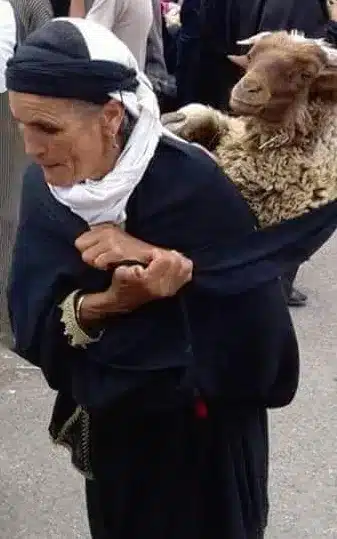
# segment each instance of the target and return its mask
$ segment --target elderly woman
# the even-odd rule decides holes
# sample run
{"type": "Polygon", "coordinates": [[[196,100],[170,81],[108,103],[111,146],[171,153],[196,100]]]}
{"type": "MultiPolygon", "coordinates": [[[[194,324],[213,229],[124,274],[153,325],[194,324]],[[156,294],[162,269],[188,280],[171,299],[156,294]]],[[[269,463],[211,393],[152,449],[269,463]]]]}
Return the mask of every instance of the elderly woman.
{"type": "Polygon", "coordinates": [[[31,35],[8,64],[7,77],[12,113],[21,125],[27,151],[35,162],[25,173],[20,222],[9,289],[9,302],[17,352],[41,368],[50,386],[58,392],[50,427],[53,441],[71,448],[73,464],[85,475],[90,526],[93,539],[221,539],[255,539],[263,537],[267,518],[267,481],[268,459],[267,408],[285,406],[295,396],[298,374],[298,350],[293,328],[273,264],[240,264],[241,251],[256,233],[254,218],[233,185],[203,151],[163,132],[154,93],[128,50],[113,34],[92,22],[81,19],[56,19],[31,35]]]}

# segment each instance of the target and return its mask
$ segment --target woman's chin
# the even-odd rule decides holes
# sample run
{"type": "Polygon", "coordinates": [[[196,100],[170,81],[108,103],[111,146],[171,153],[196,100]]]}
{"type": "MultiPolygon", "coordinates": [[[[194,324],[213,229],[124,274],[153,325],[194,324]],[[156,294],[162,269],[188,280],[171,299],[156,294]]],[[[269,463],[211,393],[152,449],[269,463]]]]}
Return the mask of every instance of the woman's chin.
{"type": "Polygon", "coordinates": [[[52,166],[41,166],[44,174],[45,180],[50,186],[57,187],[71,187],[75,183],[72,177],[68,177],[67,171],[65,167],[61,165],[56,165],[52,166]]]}

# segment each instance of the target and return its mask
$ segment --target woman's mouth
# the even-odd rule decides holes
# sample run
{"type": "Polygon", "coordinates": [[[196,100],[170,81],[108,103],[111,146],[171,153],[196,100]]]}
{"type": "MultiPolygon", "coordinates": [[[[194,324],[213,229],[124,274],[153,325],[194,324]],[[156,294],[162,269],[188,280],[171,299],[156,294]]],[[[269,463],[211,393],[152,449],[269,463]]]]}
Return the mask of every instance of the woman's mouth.
{"type": "Polygon", "coordinates": [[[41,168],[47,173],[52,173],[57,169],[61,167],[61,164],[57,163],[55,164],[40,164],[41,168]]]}

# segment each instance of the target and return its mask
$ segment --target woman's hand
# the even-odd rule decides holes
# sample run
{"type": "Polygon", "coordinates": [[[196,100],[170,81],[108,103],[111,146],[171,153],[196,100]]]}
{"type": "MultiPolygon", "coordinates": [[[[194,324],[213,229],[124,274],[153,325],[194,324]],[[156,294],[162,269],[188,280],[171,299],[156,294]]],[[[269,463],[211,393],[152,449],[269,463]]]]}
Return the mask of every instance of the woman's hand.
{"type": "Polygon", "coordinates": [[[84,261],[89,264],[101,269],[108,269],[110,265],[121,263],[125,260],[134,260],[146,264],[146,268],[136,264],[131,266],[121,265],[116,268],[112,276],[111,284],[107,290],[100,293],[86,294],[81,304],[81,309],[79,315],[83,328],[88,328],[110,315],[123,313],[131,311],[151,301],[168,297],[175,295],[180,289],[192,279],[193,263],[183,255],[177,252],[154,247],[130,236],[119,229],[110,225],[103,225],[82,235],[76,242],[76,246],[81,253],[84,261]]]}
{"type": "Polygon", "coordinates": [[[113,266],[125,260],[134,260],[147,265],[153,258],[153,254],[155,247],[129,235],[117,226],[110,224],[102,224],[94,227],[89,231],[81,235],[75,242],[75,246],[81,254],[83,261],[92,266],[98,269],[105,270],[109,269],[109,266],[113,266]]]}
{"type": "Polygon", "coordinates": [[[154,258],[145,269],[139,265],[131,266],[121,266],[116,269],[113,275],[110,287],[105,291],[100,293],[86,294],[82,300],[79,315],[79,322],[84,330],[92,328],[107,317],[116,314],[126,313],[134,310],[151,301],[168,297],[175,295],[180,289],[192,279],[193,266],[192,262],[174,251],[164,252],[157,250],[154,258]]]}
{"type": "Polygon", "coordinates": [[[121,266],[116,269],[113,276],[111,285],[106,292],[107,301],[109,302],[114,310],[117,306],[120,311],[130,311],[152,300],[174,296],[180,289],[192,279],[193,266],[192,262],[175,251],[166,251],[158,250],[149,265],[145,268],[138,265],[130,266],[121,266]]]}

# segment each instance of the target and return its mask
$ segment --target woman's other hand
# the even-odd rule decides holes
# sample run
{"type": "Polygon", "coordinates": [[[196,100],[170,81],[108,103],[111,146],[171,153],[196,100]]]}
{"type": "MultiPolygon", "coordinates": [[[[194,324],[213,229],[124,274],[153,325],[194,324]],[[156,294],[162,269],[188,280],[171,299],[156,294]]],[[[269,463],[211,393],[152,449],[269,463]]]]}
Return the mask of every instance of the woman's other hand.
{"type": "Polygon", "coordinates": [[[113,266],[125,260],[131,260],[138,261],[143,264],[147,264],[152,260],[155,247],[129,235],[116,225],[108,224],[103,224],[92,227],[90,231],[84,233],[75,241],[75,246],[80,252],[84,262],[98,269],[105,270],[109,269],[109,266],[113,266]]]}

